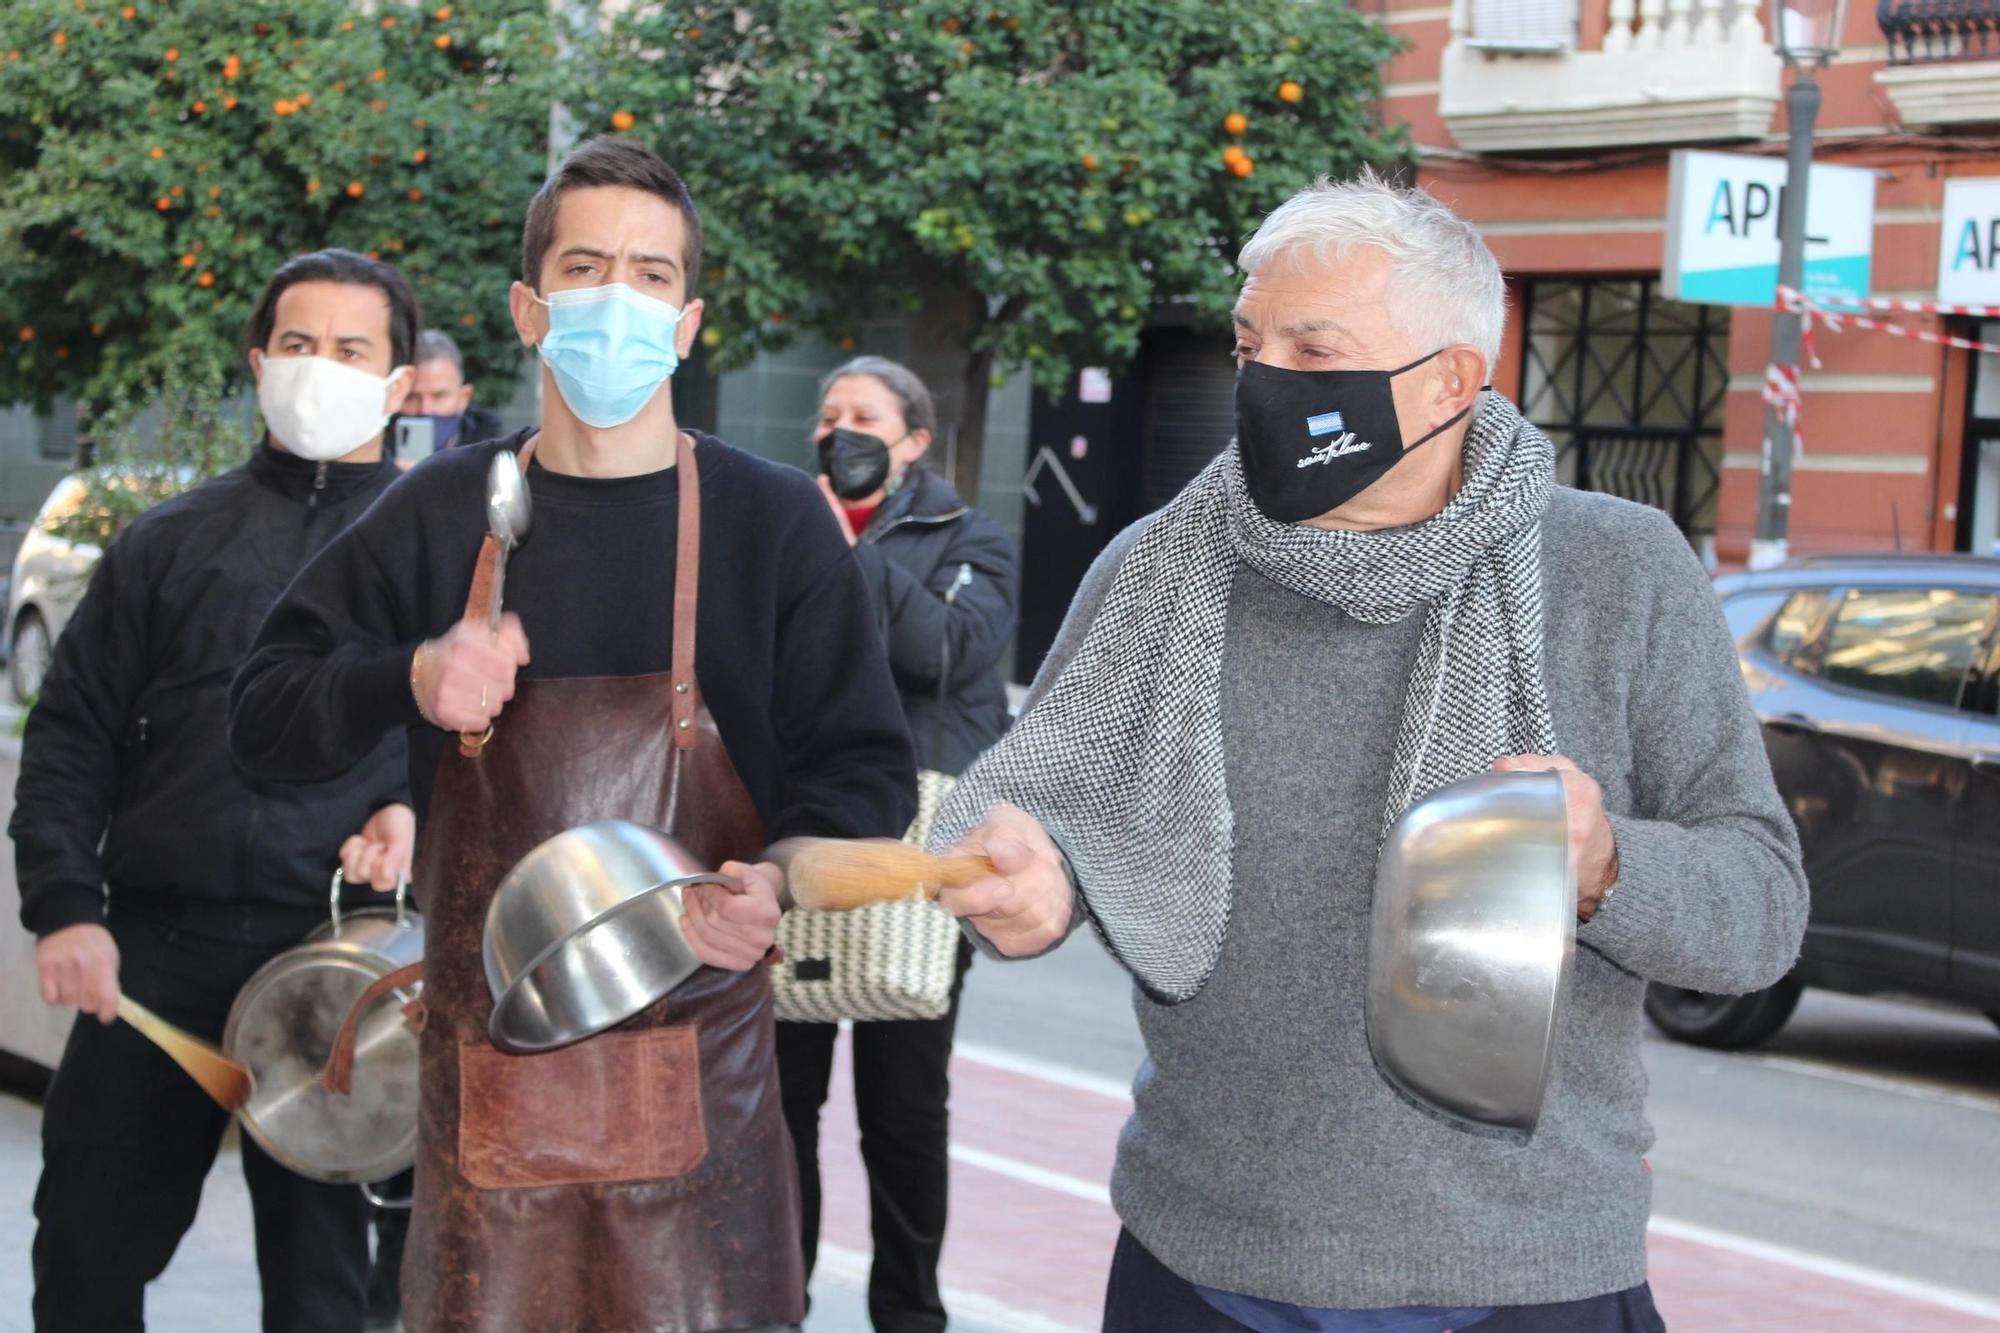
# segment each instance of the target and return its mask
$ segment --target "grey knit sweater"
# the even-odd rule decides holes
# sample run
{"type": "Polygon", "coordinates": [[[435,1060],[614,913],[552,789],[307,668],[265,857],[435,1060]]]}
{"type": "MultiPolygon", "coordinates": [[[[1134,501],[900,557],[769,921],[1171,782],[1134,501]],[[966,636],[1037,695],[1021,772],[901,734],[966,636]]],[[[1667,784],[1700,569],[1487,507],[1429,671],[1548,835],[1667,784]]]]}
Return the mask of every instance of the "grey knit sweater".
{"type": "MultiPolygon", "coordinates": [[[[1640,999],[1647,980],[1726,993],[1764,987],[1785,974],[1801,941],[1808,901],[1793,828],[1777,795],[1717,602],[1698,561],[1664,514],[1612,498],[1558,488],[1543,518],[1547,683],[1558,747],[1603,785],[1622,873],[1611,902],[1581,929],[1544,1118],[1528,1141],[1459,1128],[1412,1106],[1377,1074],[1363,1028],[1366,946],[1380,818],[1399,711],[1423,616],[1372,627],[1239,568],[1229,605],[1222,715],[1236,841],[1233,909],[1220,965],[1200,995],[1172,1007],[1133,993],[1146,1048],[1111,1184],[1116,1210],[1141,1242],[1180,1276],[1200,1284],[1319,1308],[1530,1304],[1581,1299],[1643,1282],[1649,1193],[1640,999]]],[[[1141,523],[1114,540],[1084,581],[1028,705],[1076,649],[1141,523]]]]}

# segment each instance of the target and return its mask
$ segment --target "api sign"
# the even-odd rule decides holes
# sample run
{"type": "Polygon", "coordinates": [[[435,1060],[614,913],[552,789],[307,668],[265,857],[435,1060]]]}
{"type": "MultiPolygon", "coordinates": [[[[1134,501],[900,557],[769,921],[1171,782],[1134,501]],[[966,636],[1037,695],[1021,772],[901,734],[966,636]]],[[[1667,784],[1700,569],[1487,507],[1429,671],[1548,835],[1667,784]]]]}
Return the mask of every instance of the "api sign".
{"type": "Polygon", "coordinates": [[[2000,305],[2000,179],[1957,179],[1946,181],[1939,251],[1937,301],[1957,305],[2000,305]]]}
{"type": "MultiPolygon", "coordinates": [[[[1671,155],[1662,288],[1667,297],[1684,301],[1767,307],[1775,305],[1780,255],[1779,219],[1787,177],[1787,163],[1779,158],[1682,150],[1671,155]]],[[[1815,164],[1811,169],[1803,289],[1814,300],[1856,301],[1870,294],[1876,174],[1870,169],[1815,164]]]]}

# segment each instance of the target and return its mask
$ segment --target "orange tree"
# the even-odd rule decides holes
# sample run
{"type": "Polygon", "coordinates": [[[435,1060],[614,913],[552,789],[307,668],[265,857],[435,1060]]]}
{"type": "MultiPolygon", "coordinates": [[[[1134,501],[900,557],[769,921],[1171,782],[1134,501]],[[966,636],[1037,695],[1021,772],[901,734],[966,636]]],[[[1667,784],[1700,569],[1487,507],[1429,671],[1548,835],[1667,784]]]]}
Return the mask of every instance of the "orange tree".
{"type": "Polygon", "coordinates": [[[240,334],[265,279],[286,257],[332,244],[397,262],[415,285],[430,321],[456,334],[478,373],[505,373],[519,356],[503,296],[514,269],[520,211],[544,172],[551,40],[542,0],[436,0],[422,8],[391,0],[370,9],[342,0],[7,0],[0,12],[0,403],[73,395],[99,404],[192,385],[218,392],[243,379],[240,334]]]}
{"type": "Polygon", "coordinates": [[[1128,359],[1156,305],[1179,299],[1221,324],[1234,293],[1233,251],[1264,212],[1316,176],[1393,162],[1404,150],[1399,132],[1380,130],[1371,108],[1396,39],[1346,5],[1307,0],[1007,0],[1001,8],[959,0],[701,1],[631,9],[594,49],[599,68],[566,99],[580,118],[606,130],[644,135],[688,176],[708,228],[709,343],[719,365],[735,365],[808,329],[849,347],[864,317],[954,292],[972,312],[966,334],[958,474],[975,491],[988,390],[998,372],[1028,366],[1045,388],[1059,389],[1075,365],[1128,359]]]}

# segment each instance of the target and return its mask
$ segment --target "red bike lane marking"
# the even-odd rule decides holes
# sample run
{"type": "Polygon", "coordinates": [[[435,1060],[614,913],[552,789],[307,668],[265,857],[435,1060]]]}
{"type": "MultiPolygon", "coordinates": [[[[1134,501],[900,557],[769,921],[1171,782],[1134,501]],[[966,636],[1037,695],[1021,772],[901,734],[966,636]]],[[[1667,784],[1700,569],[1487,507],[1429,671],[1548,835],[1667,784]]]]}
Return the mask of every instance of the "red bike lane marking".
{"type": "MultiPolygon", "coordinates": [[[[1130,1110],[1123,1100],[958,1056],[952,1061],[952,1143],[989,1165],[952,1161],[951,1212],[941,1276],[943,1286],[978,1293],[1000,1305],[1084,1330],[1096,1328],[1118,1222],[1108,1205],[1078,1194],[1101,1190],[1108,1182],[1118,1134],[1130,1110]]],[[[1649,1275],[1658,1305],[1674,1333],[1739,1333],[1743,1330],[1813,1329],[1815,1333],[1963,1333],[2000,1327],[1993,1319],[1716,1245],[1657,1233],[1648,1237],[1649,1275]]],[[[858,1149],[846,1040],[842,1041],[835,1063],[834,1084],[822,1121],[823,1234],[830,1243],[865,1252],[869,1249],[867,1185],[858,1149]]]]}

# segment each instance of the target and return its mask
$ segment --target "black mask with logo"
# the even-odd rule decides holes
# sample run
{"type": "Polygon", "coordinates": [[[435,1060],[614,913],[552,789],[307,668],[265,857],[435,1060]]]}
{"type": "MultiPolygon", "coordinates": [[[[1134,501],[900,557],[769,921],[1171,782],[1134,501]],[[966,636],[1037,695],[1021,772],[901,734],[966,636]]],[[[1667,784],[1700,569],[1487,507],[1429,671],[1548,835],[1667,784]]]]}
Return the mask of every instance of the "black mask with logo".
{"type": "Polygon", "coordinates": [[[1280,523],[1298,523],[1333,511],[1375,483],[1411,450],[1449,429],[1470,412],[1469,407],[1406,447],[1403,443],[1390,381],[1438,356],[1442,349],[1394,370],[1300,371],[1249,362],[1238,368],[1235,390],[1238,444],[1248,492],[1263,514],[1280,523]]]}
{"type": "Polygon", "coordinates": [[[835,496],[846,501],[861,501],[886,485],[890,469],[889,445],[879,436],[837,427],[819,441],[817,448],[821,471],[828,479],[835,496]]]}

